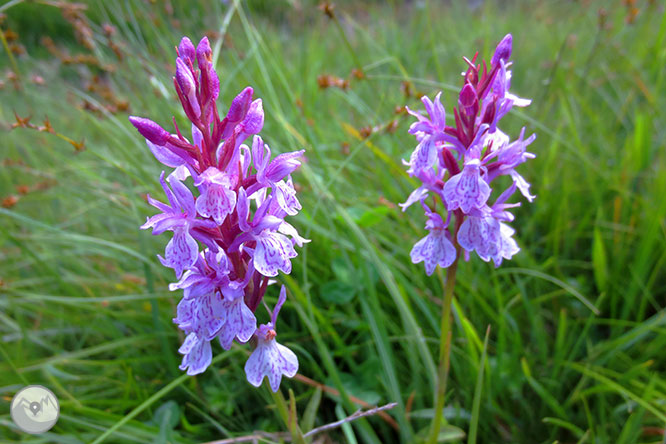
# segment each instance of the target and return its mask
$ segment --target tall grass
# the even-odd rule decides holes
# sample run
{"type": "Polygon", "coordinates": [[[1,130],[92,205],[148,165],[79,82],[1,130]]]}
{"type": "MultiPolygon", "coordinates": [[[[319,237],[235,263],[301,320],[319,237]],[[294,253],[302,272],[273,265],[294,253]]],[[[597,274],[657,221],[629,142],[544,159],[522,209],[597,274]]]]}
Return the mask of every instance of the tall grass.
{"type": "MultiPolygon", "coordinates": [[[[663,443],[666,414],[666,272],[665,50],[666,16],[659,1],[643,5],[633,24],[627,24],[623,2],[488,2],[473,10],[462,4],[392,2],[364,7],[343,3],[334,9],[338,22],[329,20],[312,2],[262,3],[174,2],[172,15],[160,2],[91,2],[88,7],[97,46],[92,54],[117,68],[104,76],[119,99],[128,100],[133,114],[148,116],[168,127],[172,114],[182,126],[185,120],[170,86],[175,45],[184,33],[197,40],[206,28],[222,33],[215,48],[223,104],[244,87],[252,84],[266,111],[265,140],[278,152],[305,148],[308,162],[296,177],[304,210],[293,222],[312,242],[301,250],[290,276],[280,276],[291,292],[281,315],[281,340],[299,355],[301,374],[330,388],[323,392],[300,379],[283,381],[283,389],[293,389],[299,414],[310,428],[340,419],[359,408],[358,399],[373,405],[397,401],[391,413],[399,431],[379,416],[361,419],[329,433],[333,440],[353,442],[413,442],[431,419],[443,276],[430,278],[408,259],[411,245],[423,236],[423,216],[413,208],[402,214],[397,207],[415,186],[400,162],[415,146],[407,130],[411,119],[394,111],[400,106],[420,107],[419,96],[443,90],[443,103],[453,104],[465,55],[489,56],[496,42],[509,31],[514,35],[513,91],[534,103],[506,118],[512,134],[523,125],[539,135],[531,149],[538,156],[523,172],[538,200],[515,211],[521,253],[498,269],[477,260],[460,263],[454,306],[454,327],[444,441],[491,443],[663,443]],[[123,60],[116,59],[100,25],[114,23],[123,60]],[[318,87],[319,74],[351,79],[349,89],[318,87]],[[605,7],[605,26],[598,26],[598,9],[605,7]],[[363,80],[350,75],[353,68],[363,69],[363,80]],[[395,119],[395,133],[385,129],[395,119]]],[[[30,438],[12,424],[5,401],[0,408],[0,436],[4,440],[71,442],[196,442],[283,429],[269,393],[252,388],[243,377],[246,349],[218,350],[213,366],[201,376],[186,377],[177,369],[179,334],[171,322],[179,296],[166,290],[173,277],[154,257],[167,242],[137,228],[152,211],[142,198],[146,192],[159,196],[159,165],[122,113],[80,109],[82,101],[102,105],[102,99],[83,86],[97,68],[63,66],[52,57],[18,57],[22,88],[16,91],[8,80],[1,92],[0,123],[5,128],[0,157],[24,162],[5,162],[0,171],[0,197],[20,195],[15,205],[0,209],[0,392],[7,402],[20,386],[38,383],[50,387],[61,400],[61,419],[43,438],[30,438]],[[70,144],[50,134],[21,128],[9,131],[15,112],[38,123],[47,115],[56,130],[75,140],[85,139],[86,150],[77,154],[70,144]],[[51,185],[19,195],[16,187],[47,181],[51,185]],[[45,85],[31,83],[31,74],[42,75],[45,85]]],[[[13,14],[37,16],[51,6],[23,3],[6,9],[10,26],[13,14]]],[[[53,40],[75,52],[83,49],[54,35],[53,40]]]]}

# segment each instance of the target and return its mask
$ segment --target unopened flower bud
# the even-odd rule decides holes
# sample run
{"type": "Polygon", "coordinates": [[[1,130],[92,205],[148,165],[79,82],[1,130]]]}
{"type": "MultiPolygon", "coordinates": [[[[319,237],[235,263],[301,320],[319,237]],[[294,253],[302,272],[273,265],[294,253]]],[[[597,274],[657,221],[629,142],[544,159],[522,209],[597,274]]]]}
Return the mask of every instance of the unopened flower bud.
{"type": "Polygon", "coordinates": [[[196,85],[194,77],[190,69],[180,57],[176,61],[177,68],[176,71],[176,80],[183,94],[187,99],[197,117],[201,114],[200,108],[196,94],[196,85]]]}
{"type": "Polygon", "coordinates": [[[149,119],[135,116],[130,116],[129,118],[130,122],[134,125],[141,135],[154,144],[161,146],[165,145],[171,134],[156,123],[149,119]]]}
{"type": "Polygon", "coordinates": [[[197,46],[196,51],[196,55],[199,69],[203,71],[205,67],[206,68],[211,65],[212,61],[212,51],[207,37],[203,37],[197,46]]]}
{"type": "Polygon", "coordinates": [[[252,102],[246,115],[243,121],[243,131],[247,134],[258,134],[263,127],[264,121],[264,113],[261,99],[258,99],[252,102]]]}
{"type": "Polygon", "coordinates": [[[193,64],[195,60],[195,49],[193,44],[188,37],[183,37],[178,47],[178,54],[179,58],[183,59],[183,61],[188,61],[193,64]]]}
{"type": "Polygon", "coordinates": [[[238,123],[244,119],[247,113],[252,101],[253,89],[250,87],[246,87],[243,91],[234,98],[230,106],[229,110],[227,114],[227,120],[232,124],[238,123]]]}
{"type": "Polygon", "coordinates": [[[500,42],[497,46],[495,51],[491,60],[491,65],[493,66],[498,65],[501,59],[507,63],[511,55],[512,49],[512,34],[507,34],[500,42]]]}
{"type": "Polygon", "coordinates": [[[463,88],[460,93],[458,102],[461,113],[462,111],[466,116],[471,117],[476,115],[478,111],[478,100],[475,89],[471,84],[467,83],[463,88]]]}

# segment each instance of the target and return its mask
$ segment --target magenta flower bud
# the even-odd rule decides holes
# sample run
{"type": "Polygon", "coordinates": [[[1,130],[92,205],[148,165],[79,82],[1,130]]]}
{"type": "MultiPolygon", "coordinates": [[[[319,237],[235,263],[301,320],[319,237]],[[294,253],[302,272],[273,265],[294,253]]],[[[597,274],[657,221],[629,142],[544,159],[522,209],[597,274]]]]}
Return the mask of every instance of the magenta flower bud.
{"type": "Polygon", "coordinates": [[[195,49],[193,44],[188,37],[183,37],[178,47],[178,54],[179,58],[183,59],[183,61],[188,61],[193,64],[195,60],[195,49]]]}
{"type": "Polygon", "coordinates": [[[207,37],[203,37],[197,46],[196,51],[196,56],[199,67],[202,71],[210,66],[212,62],[212,51],[207,37]]]}
{"type": "Polygon", "coordinates": [[[261,98],[252,102],[246,115],[243,121],[243,132],[247,134],[258,134],[262,130],[264,122],[264,114],[263,107],[261,98]]]}
{"type": "Polygon", "coordinates": [[[245,117],[251,104],[253,92],[253,88],[247,86],[244,90],[233,99],[226,117],[229,123],[234,124],[242,121],[245,117]]]}
{"type": "Polygon", "coordinates": [[[496,112],[496,100],[493,99],[493,100],[489,106],[486,106],[481,122],[490,125],[494,122],[494,120],[496,112]]]}
{"type": "Polygon", "coordinates": [[[501,59],[502,60],[507,63],[511,55],[512,49],[512,34],[507,34],[500,42],[497,46],[495,51],[491,60],[491,65],[495,66],[499,64],[501,59]]]}
{"type": "Polygon", "coordinates": [[[177,68],[176,71],[176,80],[183,94],[186,98],[197,117],[199,117],[201,113],[200,107],[196,95],[196,83],[193,75],[190,69],[180,57],[176,61],[177,68]]]}
{"type": "Polygon", "coordinates": [[[161,146],[165,145],[170,137],[170,133],[156,123],[149,119],[135,116],[130,116],[129,119],[142,136],[154,144],[161,146]]]}
{"type": "Polygon", "coordinates": [[[460,110],[467,116],[476,116],[478,109],[478,99],[474,87],[468,82],[463,88],[460,93],[458,102],[460,110]]]}

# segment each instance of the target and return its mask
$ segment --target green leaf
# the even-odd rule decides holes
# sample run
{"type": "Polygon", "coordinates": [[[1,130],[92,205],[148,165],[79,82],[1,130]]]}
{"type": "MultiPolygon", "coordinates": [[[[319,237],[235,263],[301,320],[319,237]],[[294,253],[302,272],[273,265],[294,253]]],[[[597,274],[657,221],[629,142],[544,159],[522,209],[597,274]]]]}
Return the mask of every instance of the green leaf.
{"type": "Polygon", "coordinates": [[[321,297],[326,301],[335,304],[345,304],[350,302],[356,294],[356,289],[348,284],[338,281],[331,281],[333,282],[328,282],[323,285],[320,290],[321,297]]]}
{"type": "Polygon", "coordinates": [[[180,410],[178,405],[174,400],[169,400],[161,405],[155,412],[152,421],[161,428],[160,430],[175,428],[179,423],[180,415],[180,410]]]}
{"type": "Polygon", "coordinates": [[[481,357],[479,361],[479,367],[473,401],[472,413],[469,430],[469,438],[466,444],[475,444],[479,420],[481,395],[483,386],[483,380],[485,365],[488,342],[490,331],[490,325],[488,325],[485,335],[481,357]]]}
{"type": "Polygon", "coordinates": [[[322,396],[322,392],[321,388],[317,387],[307,405],[302,418],[301,423],[301,428],[306,432],[314,428],[316,417],[316,415],[321,402],[322,396]]]}
{"type": "Polygon", "coordinates": [[[592,260],[595,282],[600,292],[606,291],[607,279],[608,281],[607,260],[603,239],[599,228],[595,226],[593,237],[592,260]]]}
{"type": "Polygon", "coordinates": [[[384,220],[387,215],[391,210],[391,209],[385,206],[379,206],[370,208],[362,207],[352,207],[347,209],[347,210],[353,221],[357,223],[360,227],[367,228],[378,224],[384,220]]]}

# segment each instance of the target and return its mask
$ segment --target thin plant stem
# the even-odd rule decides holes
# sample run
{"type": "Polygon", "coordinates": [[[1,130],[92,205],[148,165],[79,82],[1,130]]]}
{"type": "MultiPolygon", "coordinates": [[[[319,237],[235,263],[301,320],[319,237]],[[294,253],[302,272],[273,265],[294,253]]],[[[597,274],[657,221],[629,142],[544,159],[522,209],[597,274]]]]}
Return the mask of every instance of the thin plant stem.
{"type": "Polygon", "coordinates": [[[446,387],[450,364],[451,326],[451,318],[452,302],[459,256],[461,251],[460,247],[455,240],[456,258],[453,263],[447,270],[442,309],[440,344],[435,401],[435,407],[427,444],[435,444],[439,434],[445,401],[446,387]]]}
{"type": "Polygon", "coordinates": [[[292,442],[299,444],[306,444],[305,440],[295,417],[296,413],[295,408],[290,408],[287,403],[281,391],[273,392],[270,388],[267,382],[266,386],[276,404],[277,409],[283,422],[291,434],[292,442]]]}
{"type": "Polygon", "coordinates": [[[0,40],[4,49],[7,53],[13,71],[16,75],[19,82],[21,78],[21,74],[15,59],[5,37],[4,31],[0,26],[0,40]]]}

